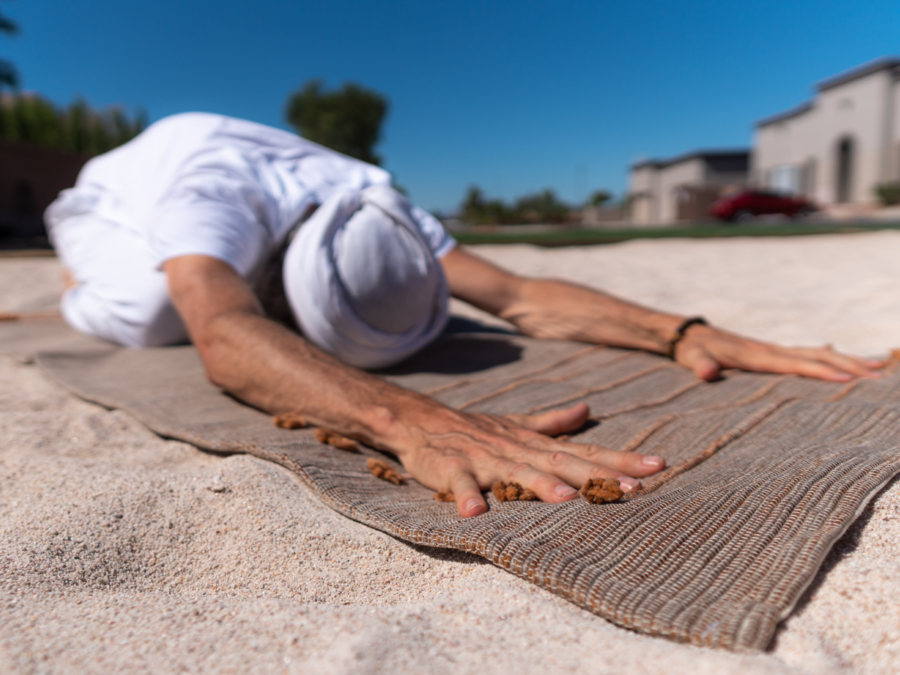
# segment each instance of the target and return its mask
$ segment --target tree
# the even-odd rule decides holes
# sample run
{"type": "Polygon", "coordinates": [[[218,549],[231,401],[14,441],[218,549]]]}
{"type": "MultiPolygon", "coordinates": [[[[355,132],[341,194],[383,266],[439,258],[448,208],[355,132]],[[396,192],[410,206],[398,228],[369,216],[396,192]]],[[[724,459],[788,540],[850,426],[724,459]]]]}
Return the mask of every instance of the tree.
{"type": "Polygon", "coordinates": [[[514,217],[509,208],[500,200],[487,200],[480,188],[476,186],[469,186],[462,205],[461,214],[463,221],[474,224],[484,224],[489,225],[506,224],[513,221],[514,217]]]}
{"type": "Polygon", "coordinates": [[[525,195],[516,200],[514,204],[508,205],[498,199],[487,199],[478,186],[471,186],[468,190],[461,206],[461,218],[464,222],[489,225],[539,223],[545,224],[566,222],[569,217],[570,207],[558,199],[554,191],[548,188],[537,193],[525,195]]]}
{"type": "MultiPolygon", "coordinates": [[[[17,71],[14,65],[10,62],[6,60],[0,59],[0,88],[4,84],[14,89],[18,89],[19,80],[17,71]]],[[[19,31],[18,25],[13,21],[0,13],[0,32],[12,36],[17,35],[19,31]]]]}
{"type": "Polygon", "coordinates": [[[530,223],[561,223],[566,221],[570,207],[558,199],[553,189],[548,188],[538,193],[527,195],[518,199],[514,207],[519,222],[530,223]]]}
{"type": "Polygon", "coordinates": [[[594,191],[589,198],[589,204],[594,207],[600,207],[607,202],[611,200],[613,195],[607,190],[600,189],[594,191]]]}
{"type": "Polygon", "coordinates": [[[381,157],[374,152],[374,148],[381,139],[381,126],[389,107],[388,99],[377,92],[353,83],[346,83],[338,90],[324,91],[322,81],[313,80],[306,83],[303,88],[289,97],[286,112],[287,121],[305,138],[357,159],[376,165],[381,164],[381,157]]]}
{"type": "Polygon", "coordinates": [[[31,94],[7,96],[0,104],[0,138],[89,155],[101,154],[127,142],[140,133],[146,127],[146,118],[141,110],[131,119],[122,109],[115,107],[99,111],[91,109],[83,100],[76,100],[66,110],[58,108],[42,97],[31,94]]]}

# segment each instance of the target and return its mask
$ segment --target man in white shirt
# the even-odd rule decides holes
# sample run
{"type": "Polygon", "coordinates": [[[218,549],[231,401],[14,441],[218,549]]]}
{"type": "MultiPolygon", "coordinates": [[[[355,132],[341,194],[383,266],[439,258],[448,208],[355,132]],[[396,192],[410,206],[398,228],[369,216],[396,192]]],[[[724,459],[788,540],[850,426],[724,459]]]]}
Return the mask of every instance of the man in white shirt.
{"type": "Polygon", "coordinates": [[[698,321],[647,309],[590,289],[559,281],[522,278],[500,270],[459,247],[436,220],[390,188],[388,173],[277,129],[215,115],[192,113],[162,119],[128,144],[87,163],[74,189],[64,192],[46,213],[50,236],[73,280],[62,299],[62,312],[69,323],[81,331],[136,348],[194,342],[211,381],[250,404],[273,413],[301,412],[309,421],[396,454],[411,474],[428,487],[453,493],[461,516],[471,517],[487,510],[482,491],[496,481],[517,482],[548,502],[570,501],[589,478],[616,477],[626,491],[640,487],[639,479],[665,468],[662,458],[567,442],[550,437],[582,426],[590,413],[585,405],[535,416],[492,416],[455,411],[425,396],[393,386],[361,370],[397,363],[437,337],[446,323],[449,294],[512,322],[522,333],[536,337],[569,339],[667,354],[705,380],[716,379],[721,368],[798,374],[835,381],[877,376],[878,363],[836,353],[828,348],[787,348],[742,338],[698,321]],[[284,251],[283,283],[298,333],[266,317],[253,285],[279,251],[284,251]]]}

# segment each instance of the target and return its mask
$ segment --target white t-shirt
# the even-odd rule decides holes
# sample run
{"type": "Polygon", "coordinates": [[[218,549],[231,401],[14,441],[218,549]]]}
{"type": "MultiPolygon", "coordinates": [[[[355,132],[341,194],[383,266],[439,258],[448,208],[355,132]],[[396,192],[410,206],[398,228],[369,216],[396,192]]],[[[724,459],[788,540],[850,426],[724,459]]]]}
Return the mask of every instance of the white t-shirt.
{"type": "MultiPolygon", "coordinates": [[[[390,175],[380,168],[343,155],[288,132],[247,121],[206,113],[183,113],[156,122],[130,142],[85,164],[74,189],[65,192],[46,212],[50,228],[70,216],[91,213],[135,231],[152,247],[158,267],[170,258],[198,253],[224,260],[246,279],[252,277],[312,204],[319,204],[337,191],[390,183],[390,175]]],[[[433,216],[415,206],[413,216],[425,240],[438,258],[444,256],[456,243],[433,216]]]]}

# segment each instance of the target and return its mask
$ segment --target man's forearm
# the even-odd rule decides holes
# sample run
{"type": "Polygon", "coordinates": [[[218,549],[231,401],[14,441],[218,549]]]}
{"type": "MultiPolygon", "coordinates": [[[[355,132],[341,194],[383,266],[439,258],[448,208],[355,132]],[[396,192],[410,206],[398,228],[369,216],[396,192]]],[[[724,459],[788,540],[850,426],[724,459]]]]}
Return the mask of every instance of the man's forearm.
{"type": "MultiPolygon", "coordinates": [[[[453,296],[510,321],[526,334],[544,338],[571,339],[592,343],[667,353],[684,317],[648,309],[589,288],[562,281],[529,279],[512,274],[458,247],[445,256],[442,261],[453,296]]],[[[881,363],[838,354],[829,348],[788,348],[739,336],[713,326],[695,324],[679,341],[673,355],[677,362],[689,368],[702,380],[715,380],[723,368],[736,368],[749,371],[797,374],[834,381],[846,381],[855,376],[875,377],[881,363]]]]}
{"type": "Polygon", "coordinates": [[[665,353],[672,337],[683,318],[675,315],[651,310],[597,291],[564,281],[523,279],[516,296],[498,315],[511,322],[525,334],[541,338],[572,339],[586,342],[665,353]]]}
{"type": "Polygon", "coordinates": [[[442,262],[454,296],[479,308],[508,320],[524,333],[536,337],[574,340],[664,353],[683,318],[670,314],[654,311],[595,290],[564,281],[525,278],[509,273],[459,247],[443,258],[442,262]]]}
{"type": "Polygon", "coordinates": [[[314,424],[331,428],[378,448],[397,451],[417,446],[416,431],[426,423],[438,432],[455,424],[458,413],[425,396],[397,387],[364,372],[347,366],[313,346],[296,334],[264,317],[258,301],[246,283],[226,263],[203,256],[186,256],[168,261],[165,266],[173,299],[203,360],[209,379],[245,402],[272,413],[300,412],[314,424]]]}
{"type": "Polygon", "coordinates": [[[392,385],[367,373],[349,367],[317,349],[291,331],[261,316],[240,312],[218,315],[207,327],[197,345],[211,381],[247,403],[272,413],[300,412],[313,424],[330,428],[379,448],[396,450],[409,442],[407,428],[420,415],[438,416],[455,414],[425,396],[392,385]]]}

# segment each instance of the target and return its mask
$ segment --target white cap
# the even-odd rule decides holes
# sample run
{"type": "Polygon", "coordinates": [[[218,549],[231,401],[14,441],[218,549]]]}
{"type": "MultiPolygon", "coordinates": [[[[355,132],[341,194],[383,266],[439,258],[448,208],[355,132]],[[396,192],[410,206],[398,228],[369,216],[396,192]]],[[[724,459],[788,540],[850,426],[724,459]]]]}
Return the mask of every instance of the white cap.
{"type": "Polygon", "coordinates": [[[448,320],[448,287],[442,268],[412,220],[409,201],[389,186],[379,185],[337,194],[326,200],[298,232],[286,253],[283,272],[286,293],[297,322],[307,340],[350,365],[363,368],[379,368],[394,364],[413,354],[434,339],[442,331],[448,320]]]}

